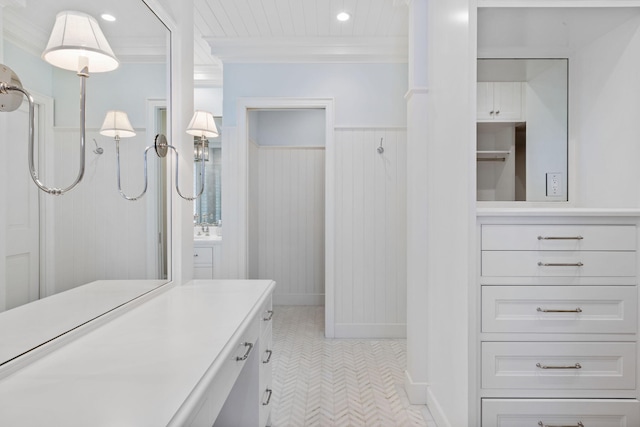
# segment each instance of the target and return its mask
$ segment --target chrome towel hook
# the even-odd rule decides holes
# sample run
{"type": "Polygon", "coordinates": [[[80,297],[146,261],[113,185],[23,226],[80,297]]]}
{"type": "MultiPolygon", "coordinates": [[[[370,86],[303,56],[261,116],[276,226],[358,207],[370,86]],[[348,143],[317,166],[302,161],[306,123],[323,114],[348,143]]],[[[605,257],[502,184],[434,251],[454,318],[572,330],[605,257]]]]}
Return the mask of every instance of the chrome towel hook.
{"type": "Polygon", "coordinates": [[[383,138],[381,138],[379,147],[377,148],[377,152],[380,154],[384,153],[384,149],[382,145],[383,143],[383,138]]]}

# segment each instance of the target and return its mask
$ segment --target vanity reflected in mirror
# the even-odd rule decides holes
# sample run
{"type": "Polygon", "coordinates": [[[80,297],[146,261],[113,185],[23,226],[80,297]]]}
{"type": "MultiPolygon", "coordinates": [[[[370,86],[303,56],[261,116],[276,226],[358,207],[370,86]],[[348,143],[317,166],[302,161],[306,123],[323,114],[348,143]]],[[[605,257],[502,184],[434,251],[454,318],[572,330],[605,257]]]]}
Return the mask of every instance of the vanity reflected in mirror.
{"type": "MultiPolygon", "coordinates": [[[[170,191],[166,190],[166,161],[155,156],[149,156],[149,188],[144,198],[134,202],[123,199],[118,192],[116,177],[116,153],[114,139],[100,135],[99,131],[107,110],[121,110],[127,113],[136,134],[120,144],[123,191],[138,194],[142,188],[144,169],[143,152],[159,133],[167,134],[170,110],[168,103],[170,80],[170,31],[143,0],[113,0],[107,3],[76,0],[26,0],[26,6],[6,6],[2,9],[3,35],[2,63],[11,68],[20,79],[23,87],[33,95],[35,103],[35,161],[40,178],[52,186],[62,187],[73,181],[78,172],[80,130],[79,79],[76,73],[51,66],[41,58],[58,13],[67,10],[83,12],[95,18],[119,62],[118,68],[107,73],[92,73],[86,83],[86,166],[83,180],[72,191],[60,196],[53,196],[39,190],[32,180],[27,167],[28,133],[28,110],[26,101],[16,111],[0,114],[4,178],[0,186],[0,195],[6,208],[0,215],[4,234],[0,254],[0,312],[20,310],[28,303],[75,289],[84,284],[112,282],[103,289],[104,302],[115,285],[126,287],[130,281],[144,284],[127,290],[125,300],[115,301],[101,309],[105,313],[169,281],[170,275],[168,246],[170,191]]],[[[102,314],[88,312],[71,329],[102,314]]]]}
{"type": "Polygon", "coordinates": [[[477,59],[477,201],[490,201],[567,202],[568,126],[568,61],[564,59],[477,59]]]}

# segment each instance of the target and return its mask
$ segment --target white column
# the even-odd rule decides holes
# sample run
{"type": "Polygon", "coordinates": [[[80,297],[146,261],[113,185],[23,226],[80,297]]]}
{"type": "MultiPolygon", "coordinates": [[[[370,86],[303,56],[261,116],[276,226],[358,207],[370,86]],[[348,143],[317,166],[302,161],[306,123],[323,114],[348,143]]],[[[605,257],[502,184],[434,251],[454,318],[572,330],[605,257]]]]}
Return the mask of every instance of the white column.
{"type": "Polygon", "coordinates": [[[409,0],[409,34],[408,38],[409,52],[409,71],[407,99],[407,297],[407,368],[405,378],[405,388],[412,404],[426,404],[428,381],[427,372],[428,316],[426,308],[428,297],[428,279],[427,260],[428,240],[427,227],[428,195],[426,191],[427,179],[427,171],[425,167],[427,160],[428,117],[427,112],[428,101],[427,54],[427,0],[409,0]]]}
{"type": "Polygon", "coordinates": [[[439,426],[476,425],[469,417],[469,311],[472,306],[468,295],[475,276],[475,84],[476,43],[475,28],[475,0],[410,0],[409,49],[408,137],[407,274],[408,278],[407,391],[413,403],[426,403],[439,426]]]}

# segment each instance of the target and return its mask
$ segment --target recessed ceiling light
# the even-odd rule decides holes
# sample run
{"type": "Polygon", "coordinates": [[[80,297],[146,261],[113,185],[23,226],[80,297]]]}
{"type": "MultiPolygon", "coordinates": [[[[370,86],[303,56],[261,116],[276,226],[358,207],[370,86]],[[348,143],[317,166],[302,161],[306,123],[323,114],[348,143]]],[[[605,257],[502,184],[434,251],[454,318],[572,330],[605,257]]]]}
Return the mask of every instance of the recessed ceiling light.
{"type": "Polygon", "coordinates": [[[350,18],[350,14],[346,12],[340,12],[336,17],[339,21],[344,22],[349,20],[350,18]]]}
{"type": "Polygon", "coordinates": [[[116,18],[112,15],[105,13],[101,15],[101,17],[103,20],[111,22],[116,21],[116,18]]]}

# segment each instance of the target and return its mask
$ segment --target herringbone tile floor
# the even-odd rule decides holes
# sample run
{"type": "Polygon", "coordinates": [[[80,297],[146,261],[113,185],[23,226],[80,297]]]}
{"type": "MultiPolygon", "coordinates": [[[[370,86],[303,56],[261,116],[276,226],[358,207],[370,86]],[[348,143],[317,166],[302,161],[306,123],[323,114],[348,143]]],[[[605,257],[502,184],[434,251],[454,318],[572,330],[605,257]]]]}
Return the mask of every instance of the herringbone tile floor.
{"type": "Polygon", "coordinates": [[[425,407],[410,404],[402,387],[406,362],[406,340],[343,340],[324,338],[324,306],[279,306],[275,308],[273,336],[274,353],[272,427],[332,427],[337,426],[364,427],[406,427],[421,426],[436,427],[425,407]]]}

